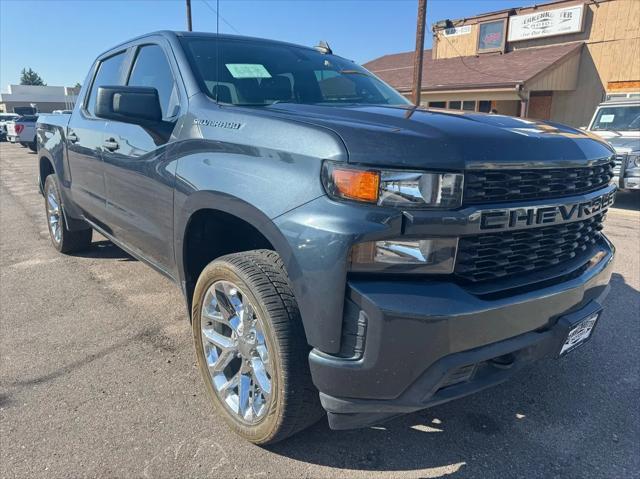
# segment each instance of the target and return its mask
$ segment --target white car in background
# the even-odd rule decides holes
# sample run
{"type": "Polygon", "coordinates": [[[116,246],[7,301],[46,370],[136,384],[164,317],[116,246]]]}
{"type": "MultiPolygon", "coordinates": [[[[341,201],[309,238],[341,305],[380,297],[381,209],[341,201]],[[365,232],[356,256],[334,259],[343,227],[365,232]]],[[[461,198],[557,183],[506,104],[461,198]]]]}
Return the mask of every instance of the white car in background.
{"type": "Polygon", "coordinates": [[[590,123],[588,130],[609,142],[616,151],[614,174],[614,180],[620,189],[624,189],[640,191],[640,99],[619,98],[606,101],[598,106],[590,123]]]}
{"type": "Polygon", "coordinates": [[[18,143],[23,146],[28,147],[34,152],[37,150],[36,135],[36,124],[38,117],[37,115],[24,115],[15,120],[10,121],[6,123],[7,131],[7,140],[12,143],[18,143]]]}
{"type": "Polygon", "coordinates": [[[19,115],[14,113],[0,113],[0,141],[6,141],[7,131],[6,123],[15,120],[19,118],[19,115]]]}

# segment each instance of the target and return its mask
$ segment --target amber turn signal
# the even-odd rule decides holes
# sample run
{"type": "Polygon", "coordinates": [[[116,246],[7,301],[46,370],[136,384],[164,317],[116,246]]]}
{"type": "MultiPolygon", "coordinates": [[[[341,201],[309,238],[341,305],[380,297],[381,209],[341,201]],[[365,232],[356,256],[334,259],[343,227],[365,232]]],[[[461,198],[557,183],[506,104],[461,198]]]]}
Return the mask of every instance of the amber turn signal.
{"type": "Polygon", "coordinates": [[[330,172],[333,189],[333,194],[347,199],[376,203],[379,196],[380,174],[376,171],[334,167],[330,172]]]}

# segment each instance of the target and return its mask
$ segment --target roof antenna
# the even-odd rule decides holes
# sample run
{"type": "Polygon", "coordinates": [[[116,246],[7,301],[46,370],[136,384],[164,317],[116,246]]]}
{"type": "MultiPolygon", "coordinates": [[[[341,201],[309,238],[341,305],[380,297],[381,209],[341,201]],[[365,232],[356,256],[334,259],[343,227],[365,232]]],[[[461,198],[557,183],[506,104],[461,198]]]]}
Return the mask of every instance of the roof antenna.
{"type": "Polygon", "coordinates": [[[323,54],[333,54],[333,53],[329,45],[326,41],[320,41],[318,45],[313,48],[323,54]]]}

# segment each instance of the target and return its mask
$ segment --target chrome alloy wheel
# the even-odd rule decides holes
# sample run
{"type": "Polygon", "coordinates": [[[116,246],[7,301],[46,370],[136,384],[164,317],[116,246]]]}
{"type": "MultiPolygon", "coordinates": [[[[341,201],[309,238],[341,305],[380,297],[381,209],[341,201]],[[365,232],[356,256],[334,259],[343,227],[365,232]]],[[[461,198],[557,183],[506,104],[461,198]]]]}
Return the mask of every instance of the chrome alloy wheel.
{"type": "Polygon", "coordinates": [[[205,295],[201,311],[201,336],[205,358],[213,386],[219,399],[236,418],[248,424],[257,424],[268,411],[272,395],[272,373],[268,347],[265,337],[262,323],[248,297],[233,283],[226,281],[217,281],[210,286],[205,295]]]}
{"type": "Polygon", "coordinates": [[[60,244],[62,237],[62,222],[61,220],[62,214],[60,206],[60,202],[55,189],[51,186],[47,189],[46,196],[46,208],[50,232],[56,244],[60,244]]]}

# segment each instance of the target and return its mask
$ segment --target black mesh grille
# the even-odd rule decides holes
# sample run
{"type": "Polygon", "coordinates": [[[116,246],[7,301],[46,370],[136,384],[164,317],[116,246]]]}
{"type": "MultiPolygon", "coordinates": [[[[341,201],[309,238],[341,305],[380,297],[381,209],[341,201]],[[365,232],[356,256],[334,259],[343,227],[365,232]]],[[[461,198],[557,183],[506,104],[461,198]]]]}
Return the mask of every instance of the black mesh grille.
{"type": "Polygon", "coordinates": [[[533,199],[555,198],[585,193],[596,190],[608,184],[613,176],[614,161],[599,165],[587,167],[573,168],[531,169],[513,170],[470,170],[465,173],[465,180],[463,201],[465,205],[533,199]]]}
{"type": "Polygon", "coordinates": [[[605,214],[600,214],[586,220],[558,225],[511,232],[505,232],[460,238],[455,270],[456,276],[474,282],[497,279],[513,275],[528,273],[557,265],[575,258],[589,250],[599,237],[605,214]]]}

